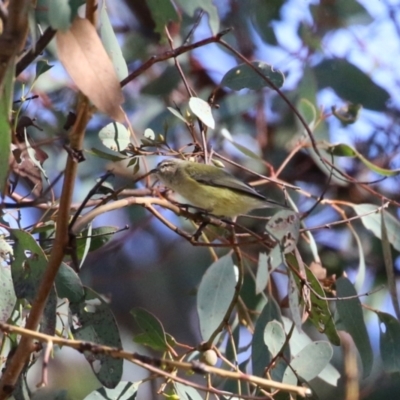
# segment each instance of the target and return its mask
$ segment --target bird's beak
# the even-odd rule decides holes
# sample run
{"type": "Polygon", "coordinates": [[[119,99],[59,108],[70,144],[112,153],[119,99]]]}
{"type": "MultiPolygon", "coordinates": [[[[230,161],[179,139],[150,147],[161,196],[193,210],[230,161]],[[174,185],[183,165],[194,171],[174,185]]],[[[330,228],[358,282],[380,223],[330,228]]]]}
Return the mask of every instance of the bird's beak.
{"type": "Polygon", "coordinates": [[[153,168],[155,169],[150,170],[148,174],[151,175],[149,174],[154,174],[160,171],[159,170],[158,168],[153,168]]]}

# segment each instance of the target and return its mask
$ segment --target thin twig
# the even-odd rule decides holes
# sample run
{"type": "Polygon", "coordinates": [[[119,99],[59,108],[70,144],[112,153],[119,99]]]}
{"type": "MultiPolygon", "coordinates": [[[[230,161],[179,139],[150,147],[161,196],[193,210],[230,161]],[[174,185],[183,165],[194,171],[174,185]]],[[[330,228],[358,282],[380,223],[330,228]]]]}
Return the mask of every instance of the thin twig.
{"type": "Polygon", "coordinates": [[[66,346],[77,350],[80,352],[89,352],[96,355],[101,354],[107,355],[117,359],[124,359],[136,364],[160,376],[164,376],[174,381],[181,382],[202,390],[232,395],[232,393],[225,392],[210,388],[205,388],[192,382],[185,380],[165,371],[171,368],[189,371],[202,375],[212,374],[218,376],[229,379],[234,379],[254,383],[262,387],[275,389],[297,394],[305,398],[310,393],[310,389],[274,381],[243,373],[239,371],[227,371],[223,369],[206,365],[197,361],[191,362],[185,362],[151,357],[142,355],[135,352],[130,352],[117,348],[101,345],[91,342],[75,340],[71,340],[49,335],[0,322],[0,330],[6,333],[15,333],[23,337],[28,337],[31,341],[35,339],[41,342],[51,342],[62,347],[66,346]]]}
{"type": "Polygon", "coordinates": [[[15,76],[18,77],[35,59],[35,58],[39,56],[54,37],[57,31],[49,27],[43,32],[43,34],[38,40],[34,47],[27,53],[23,56],[16,66],[15,76]]]}
{"type": "Polygon", "coordinates": [[[200,41],[189,45],[181,46],[173,50],[167,51],[159,55],[153,56],[144,63],[120,82],[121,86],[122,87],[139,76],[153,65],[159,62],[165,61],[171,58],[174,58],[180,55],[192,50],[206,45],[212,43],[216,43],[220,41],[221,37],[228,33],[231,29],[227,29],[213,36],[200,41]]]}

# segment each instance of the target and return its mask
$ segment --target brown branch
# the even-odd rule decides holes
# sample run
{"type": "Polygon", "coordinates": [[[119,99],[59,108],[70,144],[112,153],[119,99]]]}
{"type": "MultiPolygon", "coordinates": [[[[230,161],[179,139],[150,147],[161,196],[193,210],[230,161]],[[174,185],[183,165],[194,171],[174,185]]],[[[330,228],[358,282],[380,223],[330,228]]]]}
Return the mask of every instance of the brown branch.
{"type": "MultiPolygon", "coordinates": [[[[56,223],[56,233],[54,243],[48,264],[39,287],[26,323],[26,329],[35,331],[38,327],[45,307],[48,296],[53,287],[55,278],[64,256],[66,247],[68,243],[68,228],[70,212],[70,207],[77,174],[77,163],[72,157],[68,157],[65,172],[65,176],[60,203],[59,211],[56,223]]],[[[0,400],[6,399],[14,389],[15,385],[27,359],[29,358],[32,345],[32,338],[27,336],[23,336],[18,346],[15,354],[6,369],[0,382],[0,400]]],[[[70,135],[71,147],[74,149],[82,149],[85,129],[89,118],[89,102],[83,95],[78,103],[78,116],[70,135]]]]}
{"type": "MultiPolygon", "coordinates": [[[[40,323],[49,294],[53,287],[54,281],[65,254],[69,239],[68,233],[70,210],[77,174],[77,170],[78,164],[76,159],[70,155],[67,160],[59,210],[56,223],[56,232],[53,246],[48,263],[47,267],[44,273],[25,326],[27,330],[36,331],[40,323]]],[[[8,398],[14,389],[17,381],[26,362],[30,356],[33,344],[33,340],[31,336],[23,336],[17,348],[15,353],[6,368],[0,382],[0,400],[8,398]]],[[[80,94],[77,106],[77,117],[69,135],[70,147],[76,153],[81,153],[83,148],[83,141],[86,127],[91,115],[89,102],[85,95],[80,94]]],[[[23,8],[30,4],[29,2],[23,3],[22,0],[16,0],[11,3],[9,11],[9,20],[13,20],[11,11],[16,12],[13,7],[19,7],[18,11],[25,14],[26,24],[27,27],[27,13],[28,9],[23,8]]],[[[88,0],[88,3],[92,4],[94,0],[88,0]]],[[[2,65],[0,65],[0,79],[1,77],[1,71],[2,65]]],[[[19,26],[21,29],[22,21],[19,26]]]]}
{"type": "Polygon", "coordinates": [[[27,53],[23,56],[16,66],[15,76],[17,77],[34,61],[37,56],[39,56],[54,37],[57,31],[49,27],[48,27],[43,34],[38,40],[34,47],[27,53]]]}
{"type": "Polygon", "coordinates": [[[28,31],[28,11],[32,1],[26,0],[14,0],[9,3],[8,11],[7,9],[8,14],[4,30],[0,37],[0,87],[2,87],[7,70],[10,64],[15,62],[15,59],[19,52],[23,49],[28,31]]]}
{"type": "Polygon", "coordinates": [[[192,382],[185,380],[165,371],[172,368],[192,372],[203,375],[208,375],[212,374],[223,378],[239,380],[256,384],[261,387],[275,389],[297,394],[303,397],[305,397],[311,394],[310,389],[282,383],[246,374],[239,371],[229,371],[219,368],[206,365],[197,361],[191,362],[185,362],[166,359],[161,359],[142,355],[135,352],[132,353],[121,349],[84,341],[64,339],[49,335],[0,322],[0,330],[6,333],[16,333],[24,338],[28,337],[31,342],[35,339],[39,341],[56,344],[62,347],[66,346],[82,352],[90,352],[93,354],[102,354],[110,356],[117,359],[125,359],[150,371],[160,376],[166,377],[172,380],[187,384],[196,388],[214,393],[225,393],[212,388],[205,388],[192,382]]]}
{"type": "Polygon", "coordinates": [[[213,36],[192,44],[183,46],[177,48],[163,53],[159,55],[153,56],[144,63],[120,82],[121,86],[122,87],[140,75],[149,68],[156,63],[170,59],[192,50],[206,45],[212,43],[216,43],[220,42],[221,37],[228,33],[231,29],[227,29],[213,36]]]}

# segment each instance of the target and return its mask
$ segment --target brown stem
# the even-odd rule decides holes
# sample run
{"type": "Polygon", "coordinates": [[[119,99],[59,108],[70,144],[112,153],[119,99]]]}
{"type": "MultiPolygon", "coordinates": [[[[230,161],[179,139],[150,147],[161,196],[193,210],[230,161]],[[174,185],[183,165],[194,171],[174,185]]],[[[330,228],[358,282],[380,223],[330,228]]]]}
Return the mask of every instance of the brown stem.
{"type": "Polygon", "coordinates": [[[222,36],[229,32],[229,29],[221,32],[216,35],[192,44],[183,46],[177,48],[163,53],[159,55],[153,56],[125,78],[120,83],[122,87],[134,79],[152,66],[156,63],[167,60],[171,58],[174,58],[182,54],[192,50],[206,45],[211,43],[215,43],[219,42],[222,36]]]}
{"type": "Polygon", "coordinates": [[[15,77],[18,77],[33,61],[37,56],[39,56],[54,37],[57,31],[49,27],[48,27],[43,34],[38,40],[34,48],[33,48],[27,53],[23,57],[16,65],[15,77]]]}

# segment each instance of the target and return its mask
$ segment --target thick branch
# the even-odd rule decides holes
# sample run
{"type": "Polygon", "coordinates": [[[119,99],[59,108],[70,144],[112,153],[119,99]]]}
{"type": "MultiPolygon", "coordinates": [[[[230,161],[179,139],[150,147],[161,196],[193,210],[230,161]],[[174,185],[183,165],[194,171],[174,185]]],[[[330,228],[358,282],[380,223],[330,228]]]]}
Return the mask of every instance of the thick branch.
{"type": "MultiPolygon", "coordinates": [[[[68,157],[58,216],[56,224],[56,234],[48,265],[41,282],[27,320],[26,329],[36,331],[39,325],[46,303],[49,294],[52,288],[60,265],[63,259],[68,241],[68,228],[70,209],[78,165],[73,158],[68,157]]],[[[22,370],[31,353],[32,345],[32,338],[28,336],[23,336],[14,355],[6,369],[0,382],[0,400],[6,399],[14,389],[15,385],[22,370]]],[[[75,124],[70,134],[71,147],[75,149],[82,149],[84,133],[89,116],[89,103],[87,99],[83,97],[78,106],[79,113],[75,124]]]]}
{"type": "Polygon", "coordinates": [[[10,62],[14,62],[14,59],[23,48],[28,31],[28,12],[31,2],[28,0],[14,0],[9,3],[7,18],[3,33],[0,37],[0,87],[2,86],[6,73],[8,67],[10,62]]]}

